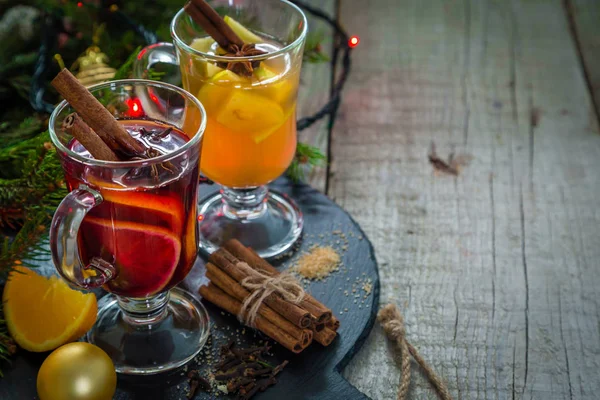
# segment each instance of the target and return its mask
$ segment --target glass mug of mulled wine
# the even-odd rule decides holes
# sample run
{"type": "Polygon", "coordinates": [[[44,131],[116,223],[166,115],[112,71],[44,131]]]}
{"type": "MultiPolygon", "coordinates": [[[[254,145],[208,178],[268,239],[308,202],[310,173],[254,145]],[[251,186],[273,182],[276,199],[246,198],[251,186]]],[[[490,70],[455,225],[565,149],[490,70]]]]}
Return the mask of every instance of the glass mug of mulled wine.
{"type": "Polygon", "coordinates": [[[114,362],[117,372],[129,374],[150,374],[177,368],[193,358],[200,350],[207,339],[209,330],[208,316],[203,306],[189,293],[174,287],[186,277],[197,257],[196,205],[198,189],[200,146],[206,123],[206,116],[202,105],[195,97],[175,86],[146,80],[121,80],[94,86],[88,89],[110,112],[129,134],[150,151],[151,157],[132,159],[128,161],[107,161],[93,158],[83,145],[66,132],[61,125],[74,108],[66,100],[59,104],[50,117],[49,128],[51,139],[62,162],[69,193],[58,207],[52,222],[50,234],[53,261],[60,275],[74,286],[86,289],[101,287],[112,294],[100,299],[97,322],[87,335],[87,340],[105,350],[114,362]]]}
{"type": "Polygon", "coordinates": [[[171,24],[171,34],[174,44],[162,43],[149,46],[141,51],[134,67],[134,73],[139,77],[149,76],[151,69],[160,63],[180,64],[182,86],[199,99],[206,108],[207,121],[200,172],[223,187],[219,192],[201,200],[199,204],[199,221],[200,249],[207,253],[212,253],[228,240],[234,238],[251,247],[265,258],[273,257],[288,250],[301,234],[303,223],[302,214],[294,202],[286,196],[267,189],[266,185],[284,173],[294,158],[296,146],[296,104],[303,50],[307,29],[306,17],[298,7],[286,0],[215,0],[210,3],[222,18],[217,25],[227,25],[245,44],[224,49],[207,33],[210,29],[198,24],[190,15],[208,12],[203,1],[193,0],[175,15],[171,24]]]}

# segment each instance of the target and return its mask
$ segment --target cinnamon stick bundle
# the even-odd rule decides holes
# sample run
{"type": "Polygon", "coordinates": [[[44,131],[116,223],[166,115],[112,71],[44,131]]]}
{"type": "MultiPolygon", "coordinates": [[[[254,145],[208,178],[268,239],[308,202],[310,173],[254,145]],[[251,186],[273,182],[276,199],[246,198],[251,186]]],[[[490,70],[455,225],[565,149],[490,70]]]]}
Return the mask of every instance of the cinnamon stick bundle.
{"type": "MultiPolygon", "coordinates": [[[[335,339],[339,325],[339,320],[333,316],[330,310],[308,294],[304,294],[304,299],[297,305],[285,300],[279,293],[273,292],[266,297],[257,309],[262,322],[254,321],[257,328],[292,351],[298,352],[309,345],[313,340],[326,347],[335,339]],[[300,347],[291,344],[289,336],[298,342],[300,347]],[[269,332],[264,331],[261,327],[268,323],[269,332]],[[279,340],[287,340],[286,344],[279,340]]],[[[231,240],[222,248],[211,254],[207,267],[207,276],[211,282],[208,289],[202,286],[200,293],[210,301],[223,308],[237,315],[242,311],[243,303],[248,297],[252,295],[252,291],[243,286],[240,282],[249,277],[254,277],[248,267],[271,276],[276,276],[280,273],[251,249],[244,247],[238,240],[231,240]],[[243,267],[240,263],[248,264],[243,267]]]]}
{"type": "MultiPolygon", "coordinates": [[[[256,318],[256,328],[291,351],[297,354],[301,352],[307,346],[303,345],[301,341],[293,337],[279,327],[260,314],[256,318]]],[[[200,294],[209,301],[217,305],[227,311],[235,315],[239,314],[243,304],[220,289],[215,284],[211,283],[207,286],[200,287],[200,294]]]]}
{"type": "MultiPolygon", "coordinates": [[[[251,248],[247,248],[240,242],[234,239],[231,239],[225,243],[224,248],[237,258],[245,262],[253,268],[264,271],[272,275],[279,274],[280,272],[262,258],[251,248]]],[[[316,324],[326,323],[328,321],[332,318],[332,311],[326,307],[315,299],[310,294],[306,294],[304,298],[299,305],[302,308],[310,312],[311,315],[316,324]]]]}
{"type": "MultiPolygon", "coordinates": [[[[266,298],[264,302],[275,311],[279,313],[283,317],[299,328],[305,329],[310,327],[311,323],[310,313],[306,310],[281,298],[278,294],[273,293],[266,298]]],[[[240,282],[248,276],[244,271],[236,267],[236,264],[241,261],[226,250],[222,248],[210,255],[209,261],[237,281],[240,282]]]]}
{"type": "MultiPolygon", "coordinates": [[[[241,302],[251,294],[234,279],[210,262],[206,265],[207,271],[207,276],[213,284],[214,284],[227,294],[241,302]]],[[[306,347],[312,342],[313,336],[313,332],[308,329],[303,329],[299,328],[284,318],[270,307],[264,303],[259,309],[259,314],[284,331],[293,337],[301,341],[302,345],[306,347]]]]}

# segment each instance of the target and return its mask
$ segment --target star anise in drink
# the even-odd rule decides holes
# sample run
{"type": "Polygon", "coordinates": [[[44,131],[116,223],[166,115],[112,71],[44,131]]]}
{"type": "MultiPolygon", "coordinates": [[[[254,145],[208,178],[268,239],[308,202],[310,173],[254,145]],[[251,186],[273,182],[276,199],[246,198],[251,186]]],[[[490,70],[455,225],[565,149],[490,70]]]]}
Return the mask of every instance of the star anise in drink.
{"type": "MultiPolygon", "coordinates": [[[[225,68],[239,75],[248,76],[252,76],[253,70],[259,66],[260,62],[259,60],[252,61],[244,60],[244,61],[224,63],[219,64],[220,68],[225,68]]],[[[229,51],[223,56],[228,57],[248,57],[266,54],[266,52],[259,49],[255,48],[255,44],[244,44],[241,48],[235,44],[230,44],[228,49],[229,51]]]]}

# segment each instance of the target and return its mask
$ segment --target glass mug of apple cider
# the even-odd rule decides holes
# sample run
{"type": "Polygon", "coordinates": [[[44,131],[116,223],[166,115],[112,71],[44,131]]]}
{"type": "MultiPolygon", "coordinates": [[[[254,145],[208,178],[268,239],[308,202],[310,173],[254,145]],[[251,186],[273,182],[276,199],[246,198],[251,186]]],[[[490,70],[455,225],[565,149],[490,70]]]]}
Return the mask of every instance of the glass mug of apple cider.
{"type": "Polygon", "coordinates": [[[194,0],[176,14],[171,24],[171,34],[175,45],[165,43],[149,46],[140,53],[135,71],[142,78],[156,61],[180,64],[182,86],[198,98],[207,110],[207,126],[202,148],[201,173],[222,187],[220,191],[199,201],[199,221],[200,249],[209,254],[226,241],[234,237],[254,249],[263,257],[273,257],[288,250],[301,234],[303,221],[301,212],[291,199],[286,196],[267,189],[266,185],[284,173],[294,158],[296,146],[296,103],[304,43],[307,29],[305,16],[299,8],[285,0],[216,0],[209,3],[222,18],[221,23],[227,25],[245,44],[240,47],[224,49],[195,19],[189,8],[203,1],[194,0]]]}
{"type": "Polygon", "coordinates": [[[88,90],[110,113],[125,130],[148,151],[148,158],[127,157],[118,162],[96,159],[63,126],[77,108],[65,100],[56,107],[49,120],[50,136],[60,158],[70,192],[57,208],[50,230],[50,243],[54,264],[63,278],[72,284],[84,289],[101,287],[111,294],[99,300],[97,321],[87,335],[87,340],[107,351],[119,373],[142,375],[167,371],[181,366],[198,354],[207,339],[209,331],[208,316],[203,306],[189,293],[175,286],[185,278],[197,259],[197,235],[196,210],[200,145],[206,123],[205,112],[197,99],[176,86],[144,80],[121,80],[93,86],[88,90]]]}

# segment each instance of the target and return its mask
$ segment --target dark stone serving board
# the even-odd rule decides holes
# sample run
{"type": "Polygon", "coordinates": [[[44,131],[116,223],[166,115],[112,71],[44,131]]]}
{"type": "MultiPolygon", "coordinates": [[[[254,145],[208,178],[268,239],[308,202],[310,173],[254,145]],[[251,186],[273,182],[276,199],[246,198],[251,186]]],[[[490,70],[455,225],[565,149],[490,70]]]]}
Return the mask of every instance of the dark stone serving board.
{"type": "MultiPolygon", "coordinates": [[[[295,355],[277,345],[273,345],[271,361],[275,364],[287,359],[290,363],[279,376],[279,383],[254,397],[259,400],[278,399],[368,399],[341,376],[341,371],[361,347],[374,323],[379,301],[379,284],[378,271],[373,248],[356,222],[342,209],[324,195],[305,184],[293,184],[283,177],[273,184],[271,188],[288,195],[296,201],[304,215],[304,232],[295,254],[289,259],[274,265],[283,269],[293,264],[298,255],[315,244],[329,244],[338,250],[342,258],[342,267],[323,281],[312,282],[306,286],[312,295],[331,308],[341,323],[338,338],[326,349],[315,342],[301,354],[295,355]],[[362,287],[368,281],[373,286],[369,295],[362,287]]],[[[189,366],[173,373],[149,377],[119,377],[118,389],[114,399],[186,399],[188,388],[185,369],[198,369],[203,372],[209,369],[206,353],[210,353],[213,359],[218,358],[218,348],[233,338],[243,345],[253,345],[265,338],[248,328],[243,329],[234,316],[222,312],[211,304],[204,302],[210,314],[212,326],[211,337],[204,350],[189,366]]],[[[47,355],[19,351],[10,365],[4,365],[4,378],[0,378],[0,399],[36,399],[36,378],[39,367],[47,355]]],[[[204,274],[204,260],[199,258],[194,268],[182,285],[191,291],[198,288],[205,279],[204,274]]],[[[219,188],[204,184],[201,188],[202,197],[219,188]]],[[[209,394],[199,391],[194,398],[199,399],[215,398],[214,394],[209,394]]],[[[46,264],[40,267],[43,274],[53,273],[53,266],[46,264]]],[[[221,394],[219,398],[229,398],[221,394]]]]}

